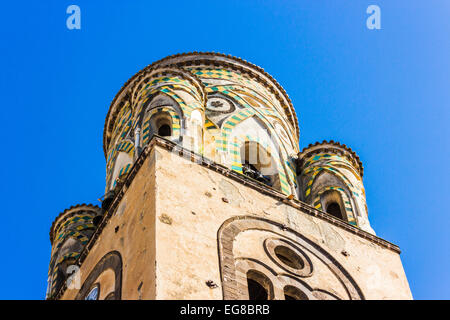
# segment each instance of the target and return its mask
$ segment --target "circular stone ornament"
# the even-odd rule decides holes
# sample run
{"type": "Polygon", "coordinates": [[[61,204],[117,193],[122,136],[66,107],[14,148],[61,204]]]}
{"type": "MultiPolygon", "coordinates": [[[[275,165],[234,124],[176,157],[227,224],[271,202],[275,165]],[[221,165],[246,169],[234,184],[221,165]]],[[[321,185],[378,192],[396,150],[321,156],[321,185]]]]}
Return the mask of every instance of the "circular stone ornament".
{"type": "Polygon", "coordinates": [[[230,113],[234,111],[235,109],[234,105],[228,100],[221,97],[218,97],[210,96],[207,103],[206,108],[207,109],[214,112],[223,113],[230,113]]]}
{"type": "Polygon", "coordinates": [[[264,248],[266,252],[273,262],[286,271],[294,275],[302,277],[310,277],[313,273],[313,268],[312,263],[310,259],[305,253],[305,252],[290,242],[283,239],[269,238],[264,241],[264,248]]]}

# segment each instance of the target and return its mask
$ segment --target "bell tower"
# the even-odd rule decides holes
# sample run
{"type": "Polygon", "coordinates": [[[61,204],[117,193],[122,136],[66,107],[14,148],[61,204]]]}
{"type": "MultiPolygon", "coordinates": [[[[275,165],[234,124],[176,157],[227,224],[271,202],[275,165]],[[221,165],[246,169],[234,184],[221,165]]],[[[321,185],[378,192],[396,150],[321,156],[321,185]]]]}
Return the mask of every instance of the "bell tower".
{"type": "Polygon", "coordinates": [[[311,144],[299,154],[299,169],[301,173],[301,182],[302,186],[301,199],[315,208],[326,212],[348,223],[372,234],[376,234],[370,226],[368,215],[364,189],[362,181],[363,173],[363,166],[359,158],[354,151],[345,145],[332,141],[324,141],[320,143],[311,144]]]}
{"type": "Polygon", "coordinates": [[[369,224],[363,183],[363,166],[356,153],[346,146],[333,141],[324,141],[299,150],[300,134],[296,112],[286,92],[276,80],[261,68],[239,58],[212,52],[194,52],[166,57],[147,66],[128,80],[112,101],[105,121],[103,143],[106,162],[105,194],[101,208],[84,204],[64,211],[54,222],[50,235],[53,247],[50,265],[48,299],[268,299],[285,300],[348,299],[411,299],[411,292],[401,263],[399,247],[377,236],[369,224]],[[80,286],[67,285],[76,278],[80,286]],[[69,267],[77,270],[75,274],[68,271],[69,267]]]}

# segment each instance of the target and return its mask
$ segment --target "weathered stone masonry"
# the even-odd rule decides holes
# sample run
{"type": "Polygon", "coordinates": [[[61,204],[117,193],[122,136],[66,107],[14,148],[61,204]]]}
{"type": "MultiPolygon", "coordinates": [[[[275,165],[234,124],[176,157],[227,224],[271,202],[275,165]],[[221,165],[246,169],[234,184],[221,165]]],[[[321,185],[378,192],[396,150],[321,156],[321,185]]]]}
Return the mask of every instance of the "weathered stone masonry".
{"type": "Polygon", "coordinates": [[[81,205],[67,210],[58,217],[50,231],[53,246],[49,277],[48,299],[388,299],[410,299],[411,295],[399,256],[399,247],[376,236],[369,222],[363,182],[363,167],[358,155],[348,147],[332,141],[312,144],[300,152],[297,117],[288,96],[279,84],[262,69],[238,58],[215,53],[191,53],[168,57],[154,63],[133,76],[113,99],[105,124],[104,148],[107,161],[106,194],[101,208],[90,205],[81,205]],[[68,269],[79,269],[80,288],[67,287],[68,269]]]}

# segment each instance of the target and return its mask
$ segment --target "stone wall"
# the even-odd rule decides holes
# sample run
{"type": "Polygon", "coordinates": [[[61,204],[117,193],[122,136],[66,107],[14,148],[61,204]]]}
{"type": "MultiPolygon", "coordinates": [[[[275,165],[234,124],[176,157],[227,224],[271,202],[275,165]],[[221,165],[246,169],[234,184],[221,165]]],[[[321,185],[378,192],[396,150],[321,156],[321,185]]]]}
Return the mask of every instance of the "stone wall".
{"type": "MultiPolygon", "coordinates": [[[[349,225],[344,227],[333,219],[324,218],[325,214],[312,214],[278,198],[275,191],[261,192],[219,172],[218,167],[207,168],[155,144],[132,170],[133,177],[107,223],[82,262],[80,272],[83,294],[100,280],[100,298],[106,298],[110,293],[101,290],[120,290],[115,296],[124,299],[248,299],[246,288],[246,275],[249,270],[254,270],[266,275],[272,286],[272,298],[284,299],[283,290],[287,286],[300,288],[309,299],[412,299],[397,247],[349,225]],[[280,243],[292,249],[302,258],[303,266],[299,268],[288,268],[273,252],[280,243]],[[110,263],[98,264],[109,252],[117,252],[121,258],[121,265],[110,263]],[[101,274],[112,269],[120,271],[121,277],[101,274]]],[[[61,299],[83,298],[77,289],[67,289],[61,299]]]]}

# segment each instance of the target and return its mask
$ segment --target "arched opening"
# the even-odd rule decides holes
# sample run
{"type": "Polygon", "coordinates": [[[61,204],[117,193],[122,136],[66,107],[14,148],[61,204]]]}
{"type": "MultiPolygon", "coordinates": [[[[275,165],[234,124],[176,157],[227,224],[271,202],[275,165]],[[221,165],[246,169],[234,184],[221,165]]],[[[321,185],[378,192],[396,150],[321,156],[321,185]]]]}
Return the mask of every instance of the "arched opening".
{"type": "Polygon", "coordinates": [[[265,275],[260,272],[253,270],[247,271],[247,284],[248,288],[249,300],[268,300],[272,299],[273,295],[273,287],[271,282],[265,275]]]}
{"type": "Polygon", "coordinates": [[[341,211],[341,209],[338,203],[334,202],[332,202],[328,204],[326,208],[326,212],[332,215],[337,218],[342,219],[343,219],[341,211]]]}
{"type": "Polygon", "coordinates": [[[329,190],[324,192],[323,192],[321,196],[321,201],[323,210],[329,214],[337,218],[342,220],[347,221],[347,216],[344,210],[343,211],[344,206],[342,197],[340,193],[338,191],[334,190],[329,190]]]}
{"type": "Polygon", "coordinates": [[[163,137],[171,137],[173,133],[172,120],[172,118],[170,114],[166,111],[160,111],[150,116],[152,117],[148,120],[149,132],[150,136],[156,134],[163,137]]]}
{"type": "MultiPolygon", "coordinates": [[[[75,300],[84,300],[91,292],[98,280],[100,275],[109,269],[113,271],[112,275],[106,277],[111,279],[109,281],[113,280],[114,285],[110,288],[113,292],[108,293],[108,299],[121,300],[122,276],[122,259],[120,253],[116,251],[111,251],[104,256],[95,266],[90,273],[82,285],[80,289],[75,298],[75,300]]],[[[97,296],[99,296],[99,292],[97,292],[97,296]]]]}
{"type": "Polygon", "coordinates": [[[279,178],[277,167],[275,161],[269,153],[257,142],[247,142],[242,145],[240,150],[242,169],[244,175],[277,189],[280,189],[279,178]]]}
{"type": "Polygon", "coordinates": [[[256,281],[252,279],[247,279],[248,288],[249,294],[249,300],[268,300],[268,294],[264,287],[256,281]]]}
{"type": "Polygon", "coordinates": [[[156,133],[160,136],[164,136],[163,137],[167,136],[171,136],[171,127],[167,124],[162,124],[158,129],[158,133],[156,133]]]}
{"type": "Polygon", "coordinates": [[[309,300],[306,294],[299,289],[293,286],[292,286],[289,285],[284,287],[284,294],[285,300],[309,300]]]}

